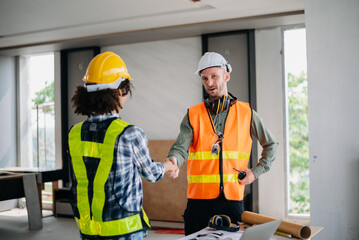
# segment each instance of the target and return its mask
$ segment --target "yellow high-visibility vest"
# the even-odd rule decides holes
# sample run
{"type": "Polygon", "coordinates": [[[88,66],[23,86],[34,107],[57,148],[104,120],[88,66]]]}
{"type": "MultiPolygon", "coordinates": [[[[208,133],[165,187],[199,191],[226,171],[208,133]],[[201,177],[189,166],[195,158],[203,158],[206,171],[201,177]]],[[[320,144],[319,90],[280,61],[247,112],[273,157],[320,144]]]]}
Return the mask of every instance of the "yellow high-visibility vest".
{"type": "Polygon", "coordinates": [[[187,174],[188,186],[187,197],[190,199],[212,199],[217,198],[222,190],[227,200],[243,200],[244,194],[244,187],[238,183],[238,173],[232,168],[242,169],[246,169],[249,161],[252,143],[252,139],[250,135],[250,131],[252,112],[248,103],[237,101],[234,105],[230,107],[225,124],[222,143],[222,155],[212,154],[211,151],[218,138],[214,131],[214,124],[207,110],[204,102],[188,109],[189,120],[193,130],[193,140],[189,149],[189,155],[187,165],[187,174]],[[220,189],[221,181],[224,189],[220,189]],[[220,173],[220,166],[222,170],[220,173]]]}
{"type": "Polygon", "coordinates": [[[117,236],[132,233],[143,229],[142,219],[150,228],[149,220],[142,208],[142,212],[122,219],[107,221],[103,222],[102,214],[105,203],[105,184],[108,178],[114,159],[114,152],[116,139],[129,124],[119,119],[115,119],[111,123],[106,131],[103,143],[84,141],[81,140],[81,131],[83,122],[74,125],[69,134],[69,150],[72,161],[72,165],[77,182],[77,206],[79,213],[79,218],[74,217],[82,234],[94,236],[117,236]],[[82,157],[88,157],[99,158],[100,160],[95,176],[93,184],[93,195],[91,207],[88,195],[88,186],[89,182],[87,178],[87,170],[82,157]]]}

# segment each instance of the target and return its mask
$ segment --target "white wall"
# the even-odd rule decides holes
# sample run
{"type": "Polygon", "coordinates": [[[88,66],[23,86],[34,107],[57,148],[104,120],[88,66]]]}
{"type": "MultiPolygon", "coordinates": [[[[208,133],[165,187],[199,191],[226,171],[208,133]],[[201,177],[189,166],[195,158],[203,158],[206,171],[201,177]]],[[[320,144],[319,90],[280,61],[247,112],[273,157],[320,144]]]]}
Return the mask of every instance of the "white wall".
{"type": "MultiPolygon", "coordinates": [[[[285,154],[284,121],[284,90],[282,72],[282,58],[281,54],[282,44],[282,37],[281,28],[264,29],[255,31],[256,56],[257,112],[262,117],[265,124],[280,143],[275,161],[272,165],[271,170],[265,174],[259,177],[258,181],[259,195],[259,213],[278,218],[284,218],[286,214],[286,198],[285,186],[286,182],[285,177],[285,154]]],[[[258,157],[259,159],[262,149],[258,144],[258,157]]]]}
{"type": "Polygon", "coordinates": [[[0,167],[11,167],[16,166],[16,105],[16,101],[15,68],[15,57],[10,57],[0,56],[0,107],[1,111],[0,124],[0,167]]]}
{"type": "MultiPolygon", "coordinates": [[[[0,108],[1,112],[0,123],[0,168],[8,167],[12,167],[16,166],[17,158],[16,151],[16,104],[15,65],[15,57],[10,57],[0,56],[0,108]]],[[[0,201],[0,211],[8,209],[15,207],[16,203],[13,199],[8,201],[0,201]]]]}
{"type": "Polygon", "coordinates": [[[122,119],[140,127],[144,130],[149,139],[176,139],[179,132],[179,127],[188,107],[202,102],[202,90],[200,78],[194,74],[199,60],[201,56],[201,37],[195,37],[163,41],[159,41],[113,46],[102,48],[101,51],[113,51],[120,55],[123,59],[133,80],[133,84],[135,88],[132,99],[129,98],[120,114],[122,119]]]}
{"type": "Polygon", "coordinates": [[[18,158],[19,158],[18,166],[26,168],[33,168],[33,149],[32,122],[31,114],[32,108],[32,103],[30,93],[30,84],[29,77],[30,69],[29,65],[30,59],[24,56],[19,56],[19,65],[18,79],[19,83],[18,92],[19,105],[18,103],[19,112],[17,121],[19,125],[19,138],[17,143],[19,144],[19,149],[20,149],[18,158]]]}
{"type": "Polygon", "coordinates": [[[324,226],[324,230],[314,239],[356,239],[359,235],[359,173],[359,126],[358,122],[359,116],[359,79],[359,1],[355,0],[338,1],[334,0],[319,0],[315,1],[307,0],[305,8],[307,36],[308,73],[309,140],[310,151],[311,225],[324,226]]]}

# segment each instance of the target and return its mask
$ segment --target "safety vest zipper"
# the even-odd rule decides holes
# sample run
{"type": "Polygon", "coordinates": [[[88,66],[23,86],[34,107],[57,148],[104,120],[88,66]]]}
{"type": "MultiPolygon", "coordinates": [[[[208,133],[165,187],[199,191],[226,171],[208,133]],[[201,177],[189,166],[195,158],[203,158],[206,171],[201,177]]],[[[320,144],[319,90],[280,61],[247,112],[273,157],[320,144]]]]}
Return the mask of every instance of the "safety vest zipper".
{"type": "Polygon", "coordinates": [[[223,155],[222,142],[219,143],[220,148],[219,157],[219,166],[220,182],[220,192],[223,192],[224,191],[223,176],[223,155]]]}
{"type": "MultiPolygon", "coordinates": [[[[223,192],[224,192],[224,184],[223,177],[224,179],[223,170],[223,140],[220,143],[220,148],[219,159],[220,169],[219,167],[220,173],[220,191],[223,192]]],[[[224,122],[223,130],[222,131],[224,137],[225,128],[228,115],[231,108],[229,108],[226,115],[224,122]]]]}

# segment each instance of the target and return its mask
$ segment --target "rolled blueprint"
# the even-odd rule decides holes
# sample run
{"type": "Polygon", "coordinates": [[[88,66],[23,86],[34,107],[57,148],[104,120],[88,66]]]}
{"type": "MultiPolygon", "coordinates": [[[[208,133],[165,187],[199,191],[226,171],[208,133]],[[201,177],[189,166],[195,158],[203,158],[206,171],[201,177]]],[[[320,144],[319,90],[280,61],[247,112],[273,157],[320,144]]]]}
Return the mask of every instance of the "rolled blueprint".
{"type": "MultiPolygon", "coordinates": [[[[311,235],[311,230],[309,226],[302,225],[289,222],[283,220],[278,228],[278,231],[291,234],[296,237],[298,238],[305,239],[309,238],[311,235]]],[[[242,213],[241,218],[243,222],[250,224],[260,224],[272,221],[278,219],[247,211],[246,211],[242,213]]]]}

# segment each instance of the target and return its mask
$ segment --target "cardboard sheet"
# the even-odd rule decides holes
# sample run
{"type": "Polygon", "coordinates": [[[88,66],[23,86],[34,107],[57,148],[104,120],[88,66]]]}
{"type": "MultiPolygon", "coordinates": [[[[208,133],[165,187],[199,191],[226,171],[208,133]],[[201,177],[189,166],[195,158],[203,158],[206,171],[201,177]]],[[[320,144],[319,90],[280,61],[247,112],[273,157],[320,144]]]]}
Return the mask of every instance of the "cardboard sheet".
{"type": "MultiPolygon", "coordinates": [[[[163,179],[155,183],[151,183],[145,180],[142,181],[144,194],[143,205],[144,209],[150,220],[174,222],[183,222],[183,218],[182,216],[186,207],[187,199],[187,185],[186,164],[181,167],[179,177],[175,179],[173,179],[166,175],[163,179]]],[[[162,162],[166,157],[170,148],[175,140],[149,140],[148,147],[152,158],[158,162],[162,162]]]]}

